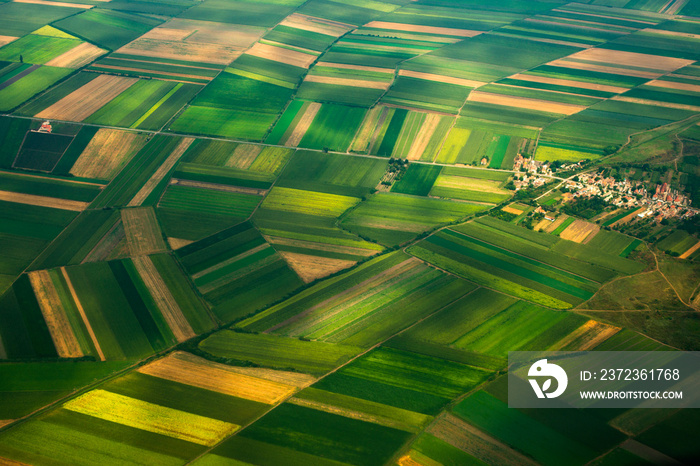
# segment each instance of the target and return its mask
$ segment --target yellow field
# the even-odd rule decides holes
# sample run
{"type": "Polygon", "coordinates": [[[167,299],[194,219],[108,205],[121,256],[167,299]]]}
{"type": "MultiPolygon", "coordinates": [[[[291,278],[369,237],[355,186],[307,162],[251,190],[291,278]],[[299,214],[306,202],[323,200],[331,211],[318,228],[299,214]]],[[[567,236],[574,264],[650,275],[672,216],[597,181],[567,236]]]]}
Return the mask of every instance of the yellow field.
{"type": "Polygon", "coordinates": [[[173,250],[175,250],[185,246],[194,242],[194,241],[190,240],[168,237],[167,240],[173,250]]]}
{"type": "Polygon", "coordinates": [[[289,136],[286,141],[280,141],[282,145],[290,147],[296,147],[300,142],[312,123],[321,107],[321,103],[311,102],[305,109],[303,114],[292,132],[289,136]]]}
{"type": "Polygon", "coordinates": [[[358,132],[355,137],[350,150],[356,152],[367,152],[372,134],[377,126],[382,111],[385,107],[378,105],[368,111],[358,132]]]}
{"type": "Polygon", "coordinates": [[[548,351],[557,351],[561,350],[567,346],[571,346],[571,351],[586,351],[594,348],[621,330],[621,328],[595,321],[596,320],[589,320],[580,327],[549,348],[548,351]]]}
{"type": "Polygon", "coordinates": [[[101,128],[96,134],[82,153],[69,172],[77,177],[109,180],[116,175],[119,171],[145,143],[145,137],[135,132],[101,128]]]}
{"type": "Polygon", "coordinates": [[[280,24],[280,25],[317,33],[335,37],[339,37],[355,27],[349,24],[310,16],[297,13],[295,13],[285,18],[280,24]]]}
{"type": "Polygon", "coordinates": [[[559,235],[561,238],[579,243],[584,242],[591,234],[591,239],[600,230],[600,226],[583,220],[577,219],[572,223],[563,231],[559,235]]]}
{"type": "Polygon", "coordinates": [[[280,251],[280,254],[288,264],[305,283],[309,283],[317,279],[325,277],[331,274],[345,269],[355,264],[356,262],[347,260],[335,259],[288,252],[280,251]]]}
{"type": "Polygon", "coordinates": [[[406,158],[410,160],[419,160],[425,151],[443,116],[432,113],[428,113],[425,118],[423,124],[415,138],[410,148],[406,158]]]}
{"type": "Polygon", "coordinates": [[[246,54],[303,68],[308,68],[316,59],[318,55],[314,55],[265,44],[259,42],[245,52],[246,54]]]}
{"type": "Polygon", "coordinates": [[[385,90],[389,88],[391,84],[391,82],[364,80],[360,80],[352,78],[344,78],[313,75],[308,75],[304,81],[307,82],[311,82],[329,84],[343,86],[376,89],[385,90]]]}
{"type": "Polygon", "coordinates": [[[436,74],[426,73],[407,70],[400,70],[398,75],[402,76],[411,77],[431,81],[458,85],[475,88],[486,84],[486,82],[477,81],[436,74]]]}
{"type": "Polygon", "coordinates": [[[255,160],[262,150],[264,146],[256,145],[241,144],[236,147],[228,160],[226,161],[225,166],[243,169],[248,169],[255,160]]]}
{"type": "Polygon", "coordinates": [[[513,206],[515,205],[513,204],[506,206],[501,209],[505,212],[511,213],[517,215],[521,215],[524,211],[513,206]]]}
{"type": "Polygon", "coordinates": [[[442,187],[494,193],[503,194],[508,194],[510,192],[500,187],[501,182],[492,180],[470,178],[466,177],[447,175],[440,175],[435,183],[435,187],[442,187]]]}
{"type": "Polygon", "coordinates": [[[62,210],[77,211],[79,212],[84,210],[88,207],[89,203],[86,202],[55,198],[43,196],[5,191],[0,191],[0,201],[12,202],[22,204],[46,207],[58,209],[62,210]]]}
{"type": "Polygon", "coordinates": [[[360,202],[359,198],[300,190],[289,188],[274,187],[272,189],[262,204],[263,208],[321,216],[336,217],[340,215],[348,209],[360,202]]]}
{"type": "Polygon", "coordinates": [[[584,110],[587,106],[570,104],[520,97],[478,91],[474,91],[469,94],[468,101],[487,103],[497,105],[534,110],[567,115],[571,115],[584,110]]]}
{"type": "Polygon", "coordinates": [[[139,372],[185,384],[195,386],[233,396],[269,404],[276,404],[292,394],[296,390],[295,386],[285,384],[239,373],[232,370],[229,366],[212,362],[187,353],[175,352],[165,358],[156,361],[140,368],[139,372]]]}
{"type": "Polygon", "coordinates": [[[79,39],[76,37],[71,35],[51,26],[47,25],[40,28],[36,30],[31,33],[33,35],[39,35],[43,36],[60,38],[73,39],[79,39]]]}
{"type": "Polygon", "coordinates": [[[123,425],[207,446],[212,446],[236,431],[241,426],[154,404],[103,390],[99,389],[89,392],[65,404],[65,409],[123,425]]]}
{"type": "Polygon", "coordinates": [[[687,258],[700,248],[700,241],[698,241],[698,242],[687,250],[682,254],[678,257],[681,259],[685,259],[687,258]]]}
{"type": "Polygon", "coordinates": [[[537,149],[536,156],[536,160],[543,161],[556,161],[577,162],[582,160],[599,158],[598,155],[566,149],[539,145],[537,149]]]}
{"type": "Polygon", "coordinates": [[[105,105],[138,81],[138,78],[131,78],[107,75],[101,75],[96,78],[72,93],[35,115],[36,117],[41,118],[71,121],[81,121],[87,118],[105,105]]]}
{"type": "Polygon", "coordinates": [[[397,30],[399,31],[416,32],[440,35],[448,35],[460,37],[473,37],[482,33],[482,31],[478,31],[462,29],[416,25],[381,21],[373,21],[365,25],[365,27],[381,29],[397,30]]]}
{"type": "Polygon", "coordinates": [[[550,222],[550,223],[545,229],[544,227],[544,232],[551,233],[559,227],[568,217],[568,215],[562,214],[561,214],[556,218],[554,222],[550,222]]]}
{"type": "Polygon", "coordinates": [[[316,377],[303,373],[277,370],[264,368],[229,366],[230,370],[233,372],[271,381],[281,383],[299,388],[304,388],[310,385],[316,381],[316,377]]]}
{"type": "Polygon", "coordinates": [[[77,69],[87,65],[99,57],[107,53],[107,51],[100,48],[89,43],[85,42],[62,54],[46,63],[45,66],[51,66],[77,69]]]}
{"type": "Polygon", "coordinates": [[[166,246],[163,240],[153,208],[142,208],[122,209],[121,216],[131,256],[136,256],[156,253],[166,251],[166,246]]]}
{"type": "Polygon", "coordinates": [[[42,271],[29,272],[28,276],[36,297],[43,316],[59,356],[65,358],[75,358],[84,356],[83,352],[70,324],[67,315],[60,298],[56,290],[48,271],[42,270],[42,271]]]}

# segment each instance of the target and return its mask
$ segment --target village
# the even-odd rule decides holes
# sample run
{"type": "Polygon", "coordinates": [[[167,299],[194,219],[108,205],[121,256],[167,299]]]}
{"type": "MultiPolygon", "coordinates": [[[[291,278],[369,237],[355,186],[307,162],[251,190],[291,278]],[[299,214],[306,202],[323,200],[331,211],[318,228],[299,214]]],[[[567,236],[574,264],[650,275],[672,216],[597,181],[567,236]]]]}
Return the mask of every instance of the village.
{"type": "MultiPolygon", "coordinates": [[[[641,181],[631,181],[627,179],[618,180],[611,176],[605,177],[596,172],[580,174],[566,181],[563,186],[567,192],[562,196],[565,202],[578,198],[600,197],[606,202],[619,208],[638,209],[637,217],[642,218],[653,217],[659,222],[664,219],[687,219],[700,213],[700,209],[691,206],[692,200],[687,194],[670,187],[668,183],[657,184],[653,192],[649,192],[641,181]]],[[[516,174],[513,183],[516,190],[532,187],[542,186],[554,176],[552,168],[548,164],[529,158],[524,158],[520,155],[515,159],[514,170],[524,172],[520,175],[516,174]]],[[[559,166],[560,170],[573,170],[582,168],[580,162],[559,166]]]]}

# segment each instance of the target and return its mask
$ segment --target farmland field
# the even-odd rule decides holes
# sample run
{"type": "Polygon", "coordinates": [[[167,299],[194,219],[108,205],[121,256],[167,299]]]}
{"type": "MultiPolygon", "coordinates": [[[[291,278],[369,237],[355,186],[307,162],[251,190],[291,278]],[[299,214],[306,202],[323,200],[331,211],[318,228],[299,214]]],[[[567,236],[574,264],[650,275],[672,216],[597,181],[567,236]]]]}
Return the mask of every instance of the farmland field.
{"type": "MultiPolygon", "coordinates": [[[[700,209],[700,8],[696,0],[163,0],[0,0],[0,465],[388,466],[697,464],[697,415],[690,409],[529,409],[509,407],[508,359],[512,351],[635,352],[646,368],[644,352],[700,350],[700,209]]],[[[544,378],[539,388],[550,395],[552,381],[544,378]]]]}

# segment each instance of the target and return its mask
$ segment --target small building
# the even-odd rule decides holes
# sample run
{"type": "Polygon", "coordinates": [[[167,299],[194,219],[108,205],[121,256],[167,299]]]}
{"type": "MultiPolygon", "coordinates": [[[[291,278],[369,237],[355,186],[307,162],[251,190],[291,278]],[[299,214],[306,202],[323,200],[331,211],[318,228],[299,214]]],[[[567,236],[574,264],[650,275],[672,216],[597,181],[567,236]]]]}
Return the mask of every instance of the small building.
{"type": "Polygon", "coordinates": [[[47,120],[45,121],[44,121],[38,131],[38,132],[47,133],[51,133],[52,131],[52,126],[48,120],[47,120]]]}

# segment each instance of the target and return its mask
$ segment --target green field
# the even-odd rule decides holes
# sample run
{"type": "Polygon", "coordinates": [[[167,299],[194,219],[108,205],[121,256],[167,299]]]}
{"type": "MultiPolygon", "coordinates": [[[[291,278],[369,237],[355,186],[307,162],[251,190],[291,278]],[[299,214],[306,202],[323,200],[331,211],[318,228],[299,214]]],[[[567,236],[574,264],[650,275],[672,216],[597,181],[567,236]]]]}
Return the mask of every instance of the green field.
{"type": "Polygon", "coordinates": [[[325,104],[321,108],[299,144],[302,147],[313,149],[324,149],[338,151],[343,151],[347,150],[354,135],[362,121],[365,111],[362,109],[330,104],[325,104]]]}
{"type": "Polygon", "coordinates": [[[360,352],[360,348],[350,346],[314,341],[308,341],[265,334],[250,334],[226,330],[217,333],[199,343],[200,349],[216,357],[239,361],[277,369],[292,370],[314,374],[322,374],[346,362],[352,357],[360,352]]]}
{"type": "Polygon", "coordinates": [[[453,222],[484,209],[484,206],[446,200],[416,197],[398,194],[377,193],[367,201],[363,202],[343,220],[343,226],[358,233],[376,240],[381,244],[391,246],[404,242],[422,232],[441,224],[453,222]]]}
{"type": "Polygon", "coordinates": [[[384,173],[387,163],[382,160],[356,157],[299,150],[295,152],[277,181],[276,186],[288,188],[301,189],[338,195],[360,197],[368,194],[370,190],[376,186],[384,173]]]}
{"type": "Polygon", "coordinates": [[[114,50],[135,39],[157,25],[161,24],[162,20],[112,10],[98,9],[91,9],[62,20],[55,23],[58,27],[67,31],[78,37],[86,39],[101,46],[114,50]]]}
{"type": "Polygon", "coordinates": [[[39,66],[23,77],[19,80],[14,82],[8,86],[0,89],[0,111],[9,111],[21,104],[36,94],[46,89],[69,74],[73,71],[68,69],[45,66],[39,66]]]}
{"type": "Polygon", "coordinates": [[[191,275],[198,290],[211,305],[215,314],[223,321],[229,321],[242,317],[267,305],[293,291],[301,285],[299,278],[293,273],[275,250],[267,244],[258,231],[247,221],[177,250],[177,254],[186,271],[191,275]]]}
{"type": "Polygon", "coordinates": [[[409,166],[408,170],[401,180],[396,182],[392,187],[391,191],[398,193],[425,196],[429,193],[440,173],[442,167],[434,166],[413,164],[409,166]]]}

